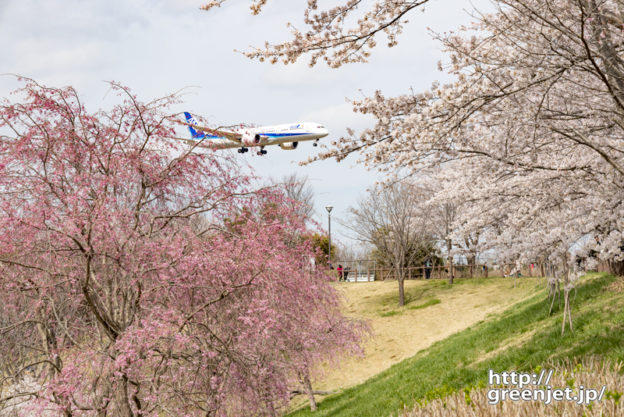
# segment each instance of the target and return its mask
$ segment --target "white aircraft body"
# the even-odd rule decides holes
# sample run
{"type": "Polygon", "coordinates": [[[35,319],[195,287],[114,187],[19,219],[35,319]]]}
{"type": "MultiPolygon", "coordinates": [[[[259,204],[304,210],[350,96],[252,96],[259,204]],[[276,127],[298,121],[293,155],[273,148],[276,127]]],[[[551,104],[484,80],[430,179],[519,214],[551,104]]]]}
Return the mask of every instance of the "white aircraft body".
{"type": "Polygon", "coordinates": [[[295,150],[300,142],[307,141],[315,141],[313,145],[317,146],[317,141],[329,134],[328,130],[322,125],[310,122],[258,127],[242,127],[230,130],[222,130],[199,126],[194,117],[189,113],[185,111],[186,123],[191,134],[191,139],[181,139],[195,145],[212,149],[238,148],[239,153],[247,152],[249,147],[259,147],[258,155],[266,154],[265,146],[278,145],[285,150],[295,150]]]}

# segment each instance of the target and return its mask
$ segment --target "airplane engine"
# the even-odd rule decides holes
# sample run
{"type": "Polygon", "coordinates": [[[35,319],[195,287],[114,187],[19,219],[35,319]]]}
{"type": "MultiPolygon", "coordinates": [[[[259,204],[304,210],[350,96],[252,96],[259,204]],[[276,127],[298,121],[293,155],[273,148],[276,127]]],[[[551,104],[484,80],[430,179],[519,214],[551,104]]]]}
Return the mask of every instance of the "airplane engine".
{"type": "Polygon", "coordinates": [[[241,139],[244,145],[249,146],[259,145],[261,143],[262,139],[261,135],[259,134],[255,134],[250,132],[246,132],[243,134],[241,139]]]}
{"type": "Polygon", "coordinates": [[[284,150],[293,150],[297,148],[298,144],[298,142],[292,142],[288,143],[282,143],[278,145],[284,150]]]}

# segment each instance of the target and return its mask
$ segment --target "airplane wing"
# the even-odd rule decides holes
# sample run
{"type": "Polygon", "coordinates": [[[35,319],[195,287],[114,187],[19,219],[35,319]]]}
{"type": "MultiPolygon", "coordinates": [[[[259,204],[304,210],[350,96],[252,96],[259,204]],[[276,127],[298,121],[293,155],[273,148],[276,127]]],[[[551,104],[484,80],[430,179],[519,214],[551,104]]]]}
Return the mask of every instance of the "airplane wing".
{"type": "Polygon", "coordinates": [[[166,138],[176,140],[188,143],[189,144],[195,146],[206,148],[208,147],[204,142],[203,140],[196,140],[184,138],[169,136],[166,138]]]}
{"type": "Polygon", "coordinates": [[[190,145],[199,147],[203,148],[214,149],[240,148],[241,146],[240,142],[235,142],[230,140],[226,138],[222,138],[218,140],[202,139],[190,139],[170,136],[168,138],[188,143],[190,145]]]}

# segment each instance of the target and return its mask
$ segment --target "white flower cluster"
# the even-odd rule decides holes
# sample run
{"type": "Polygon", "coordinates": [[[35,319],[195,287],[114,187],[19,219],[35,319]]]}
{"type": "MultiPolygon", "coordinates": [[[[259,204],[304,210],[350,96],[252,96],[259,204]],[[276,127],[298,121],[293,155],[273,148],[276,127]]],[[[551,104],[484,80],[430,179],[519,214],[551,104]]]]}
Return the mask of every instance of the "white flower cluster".
{"type": "MultiPolygon", "coordinates": [[[[22,417],[32,415],[32,402],[35,397],[26,394],[30,392],[36,393],[41,390],[41,386],[32,375],[24,375],[19,382],[13,384],[0,391],[0,398],[7,400],[0,402],[0,417],[22,417]]],[[[47,414],[44,412],[43,416],[49,415],[52,416],[52,414],[47,414]]]]}
{"type": "Polygon", "coordinates": [[[456,240],[477,233],[504,258],[524,262],[538,260],[569,263],[580,259],[590,266],[601,260],[622,260],[624,256],[624,104],[624,2],[620,0],[581,0],[498,0],[496,12],[480,15],[478,22],[461,32],[438,36],[451,60],[446,69],[457,81],[443,86],[435,85],[428,91],[387,98],[381,92],[354,103],[355,111],[375,116],[377,124],[359,135],[342,139],[318,157],[342,159],[352,152],[359,152],[363,163],[398,176],[426,174],[435,185],[437,201],[461,202],[453,232],[456,240]]]}
{"type": "MultiPolygon", "coordinates": [[[[245,53],[248,57],[275,63],[281,60],[285,63],[292,63],[304,54],[310,54],[310,65],[315,65],[320,58],[332,67],[338,67],[346,63],[365,62],[370,55],[370,50],[377,45],[377,38],[384,35],[387,46],[395,46],[406,22],[405,15],[425,4],[429,0],[414,0],[410,1],[394,0],[381,0],[372,3],[366,11],[360,11],[363,0],[347,0],[344,4],[318,11],[318,0],[308,0],[304,13],[304,22],[308,29],[304,33],[289,23],[293,37],[291,41],[275,45],[265,44],[265,48],[259,48],[245,53]]],[[[253,14],[259,14],[268,0],[253,0],[250,7],[253,14]]],[[[207,10],[220,6],[228,0],[212,0],[202,6],[202,9],[207,10]]]]}

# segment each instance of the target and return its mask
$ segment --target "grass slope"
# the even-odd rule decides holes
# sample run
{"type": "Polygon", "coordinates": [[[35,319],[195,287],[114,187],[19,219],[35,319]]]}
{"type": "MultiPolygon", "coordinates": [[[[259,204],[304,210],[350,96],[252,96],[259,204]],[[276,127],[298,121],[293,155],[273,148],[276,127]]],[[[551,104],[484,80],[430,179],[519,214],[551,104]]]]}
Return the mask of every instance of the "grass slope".
{"type": "MultiPolygon", "coordinates": [[[[290,414],[291,417],[314,416],[333,416],[384,417],[396,413],[405,407],[411,408],[418,399],[439,397],[462,388],[484,384],[489,368],[499,371],[510,370],[531,370],[547,361],[596,355],[615,360],[624,360],[624,291],[614,288],[617,280],[611,276],[593,274],[585,277],[571,297],[573,310],[574,334],[568,331],[561,337],[561,306],[552,316],[548,316],[549,302],[546,298],[546,291],[542,290],[532,297],[513,306],[499,316],[480,323],[447,338],[380,373],[361,384],[324,399],[314,414],[305,409],[290,414]]],[[[451,314],[439,320],[455,320],[451,314]]]]}
{"type": "MultiPolygon", "coordinates": [[[[375,335],[365,343],[365,357],[349,358],[342,362],[340,368],[327,367],[324,374],[314,382],[314,387],[321,390],[336,391],[355,386],[437,342],[476,323],[502,311],[542,289],[544,279],[528,279],[520,281],[514,286],[511,280],[496,279],[461,280],[458,285],[449,285],[443,280],[415,280],[405,282],[406,306],[398,307],[397,282],[337,283],[338,290],[343,293],[345,300],[344,310],[347,315],[368,321],[375,335]],[[451,315],[454,320],[444,320],[451,315]]],[[[305,404],[307,399],[301,397],[295,406],[305,404]]]]}

